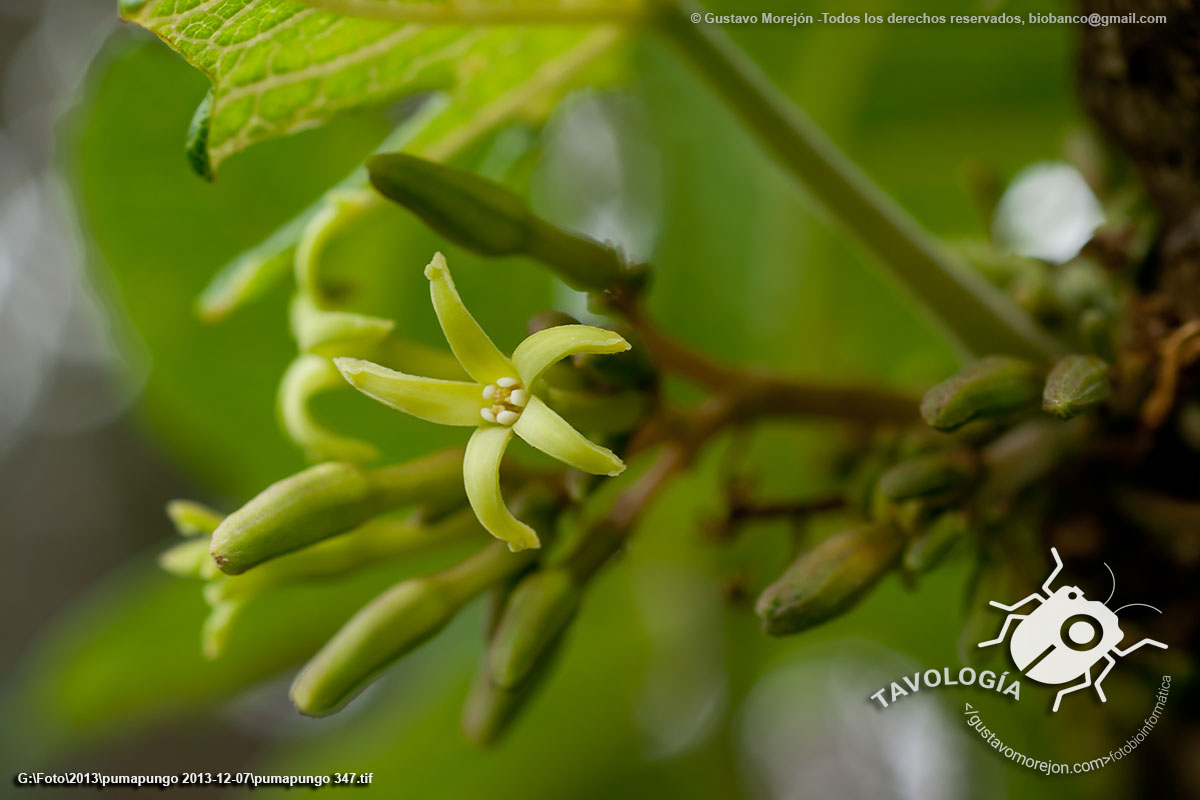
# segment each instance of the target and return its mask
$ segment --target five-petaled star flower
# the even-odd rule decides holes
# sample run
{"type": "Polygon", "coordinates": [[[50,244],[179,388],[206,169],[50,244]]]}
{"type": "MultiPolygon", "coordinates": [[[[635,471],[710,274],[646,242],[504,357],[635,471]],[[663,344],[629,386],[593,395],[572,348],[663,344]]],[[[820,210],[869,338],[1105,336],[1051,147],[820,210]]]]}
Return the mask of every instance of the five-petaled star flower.
{"type": "Polygon", "coordinates": [[[353,386],[380,402],[420,418],[441,424],[476,427],[465,450],[464,481],[468,499],[481,524],[493,535],[507,542],[513,551],[540,546],[535,530],[513,516],[506,506],[500,492],[499,467],[504,452],[514,433],[536,448],[569,465],[592,474],[619,475],[626,467],[618,456],[584,437],[539,398],[534,390],[543,371],[567,356],[584,353],[609,354],[628,350],[630,346],[618,333],[585,325],[565,325],[538,331],[520,343],[509,358],[501,353],[465,307],[455,287],[442,254],[438,253],[424,271],[430,280],[433,306],[452,352],[474,382],[440,380],[403,374],[354,357],[334,359],[339,370],[353,386]]]}

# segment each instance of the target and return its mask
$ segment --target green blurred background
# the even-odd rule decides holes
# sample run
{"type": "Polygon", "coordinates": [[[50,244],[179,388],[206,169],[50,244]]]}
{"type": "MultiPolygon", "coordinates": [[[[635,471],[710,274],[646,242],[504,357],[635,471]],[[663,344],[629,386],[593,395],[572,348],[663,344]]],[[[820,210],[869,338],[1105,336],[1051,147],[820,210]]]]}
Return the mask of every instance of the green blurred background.
{"type": "MultiPolygon", "coordinates": [[[[116,23],[111,1],[3,4],[4,256],[0,266],[1,506],[7,550],[3,624],[4,729],[0,760],[6,771],[372,773],[384,797],[978,798],[1119,796],[1132,766],[1112,765],[1093,778],[1047,778],[1003,761],[965,728],[962,701],[975,703],[1014,748],[1061,761],[1110,747],[1067,714],[1051,719],[1040,704],[953,690],[923,693],[880,713],[866,698],[890,679],[920,667],[956,665],[967,563],[956,562],[909,589],[891,578],[856,611],[814,632],[782,641],[763,637],[747,603],[726,599],[732,577],[760,587],[787,563],[788,528],[761,524],[729,546],[706,541],[700,533],[720,460],[730,453],[778,496],[818,494],[835,480],[828,461],[845,434],[830,423],[762,428],[743,452],[724,440],[656,506],[627,552],[593,586],[555,674],[508,740],[491,752],[474,752],[458,734],[458,712],[480,650],[481,609],[475,606],[428,647],[404,661],[341,715],[317,722],[296,715],[285,692],[294,669],[359,605],[390,582],[446,561],[446,555],[333,583],[281,591],[250,609],[220,661],[201,658],[198,633],[206,608],[196,585],[161,574],[153,559],[174,537],[161,507],[171,497],[196,497],[228,510],[304,463],[275,424],[274,387],[292,355],[282,287],[217,326],[197,321],[192,303],[217,268],[273,230],[355,166],[396,122],[394,108],[346,117],[324,128],[256,147],[230,160],[212,185],[195,177],[183,157],[184,134],[207,81],[148,34],[116,23]]],[[[802,376],[875,382],[918,390],[952,370],[956,357],[925,318],[768,160],[702,85],[657,41],[633,46],[627,83],[571,95],[538,138],[516,126],[467,155],[476,169],[496,164],[550,218],[618,241],[656,266],[653,308],[678,336],[723,358],[771,364],[802,376]]],[[[980,175],[1004,182],[1028,162],[1060,158],[1065,137],[1085,124],[1072,92],[1073,31],[1068,27],[815,26],[725,29],[838,144],[930,230],[951,240],[986,237],[989,221],[980,210],[980,175]]],[[[393,266],[372,298],[412,338],[438,343],[420,271],[434,249],[446,249],[465,298],[503,349],[518,342],[531,313],[579,301],[531,263],[504,261],[505,282],[488,281],[492,269],[389,209],[334,257],[347,271],[368,260],[393,266]]],[[[320,413],[343,428],[384,441],[395,458],[458,438],[349,394],[328,398],[320,413]]],[[[1061,4],[862,0],[851,10],[764,1],[758,6],[710,2],[712,11],[970,13],[1067,11],[1061,4]]]]}

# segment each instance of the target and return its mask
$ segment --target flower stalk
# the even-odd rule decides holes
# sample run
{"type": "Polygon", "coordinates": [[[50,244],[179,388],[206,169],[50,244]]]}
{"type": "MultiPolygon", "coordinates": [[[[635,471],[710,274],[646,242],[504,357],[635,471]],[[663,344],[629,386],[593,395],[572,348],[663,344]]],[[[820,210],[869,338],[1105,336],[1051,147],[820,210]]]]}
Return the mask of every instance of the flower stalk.
{"type": "Polygon", "coordinates": [[[765,78],[754,64],[711,26],[690,21],[691,8],[670,2],[662,4],[656,27],[687,59],[690,64],[743,120],[769,152],[804,185],[847,231],[853,235],[917,298],[941,321],[948,334],[969,352],[980,355],[1000,352],[1044,362],[1059,352],[1060,346],[1007,298],[961,264],[865,176],[805,115],[765,78]]]}

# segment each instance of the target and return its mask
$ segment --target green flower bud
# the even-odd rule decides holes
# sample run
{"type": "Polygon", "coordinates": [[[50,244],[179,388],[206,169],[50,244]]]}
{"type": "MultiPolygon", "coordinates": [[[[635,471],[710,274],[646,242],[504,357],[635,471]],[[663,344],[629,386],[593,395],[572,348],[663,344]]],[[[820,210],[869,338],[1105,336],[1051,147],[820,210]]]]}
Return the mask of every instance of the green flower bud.
{"type": "Polygon", "coordinates": [[[973,420],[999,416],[1023,409],[1035,403],[1041,393],[1043,382],[1035,366],[1021,359],[1005,356],[993,356],[981,359],[928,391],[921,402],[921,413],[926,422],[933,427],[945,431],[954,430],[973,420]]]}
{"type": "Polygon", "coordinates": [[[301,671],[291,689],[292,701],[301,713],[312,716],[323,716],[335,712],[356,695],[385,667],[435,634],[450,620],[458,608],[453,598],[436,579],[419,578],[400,583],[378,597],[356,614],[301,671]]]}
{"type": "Polygon", "coordinates": [[[413,212],[432,228],[461,246],[486,256],[511,256],[525,252],[533,223],[533,215],[519,197],[504,186],[469,172],[403,153],[372,156],[367,162],[371,182],[381,194],[413,212]]]}
{"type": "Polygon", "coordinates": [[[444,504],[449,496],[461,500],[463,492],[460,470],[460,451],[450,451],[398,466],[369,470],[348,463],[329,463],[318,465],[274,484],[224,520],[213,534],[211,552],[221,570],[229,574],[238,574],[264,561],[347,531],[390,508],[415,503],[444,504]]]}
{"type": "Polygon", "coordinates": [[[510,596],[492,641],[489,653],[490,682],[501,689],[514,689],[527,679],[573,618],[580,602],[581,591],[573,576],[566,570],[557,569],[533,573],[520,582],[510,596]]]}
{"type": "MultiPolygon", "coordinates": [[[[462,509],[434,523],[412,519],[411,515],[399,518],[389,516],[373,519],[348,532],[271,560],[241,575],[226,577],[223,581],[208,584],[214,594],[208,596],[211,603],[234,599],[245,601],[278,586],[344,574],[366,567],[475,539],[480,542],[485,533],[470,509],[462,509]]],[[[206,558],[208,564],[213,565],[212,559],[206,558]]]]}
{"type": "Polygon", "coordinates": [[[166,512],[179,534],[183,536],[211,535],[216,529],[224,518],[223,514],[199,503],[187,500],[171,500],[166,507],[166,512]]]}
{"type": "Polygon", "coordinates": [[[892,526],[884,524],[868,524],[837,534],[800,556],[775,583],[768,587],[758,598],[755,611],[763,621],[763,628],[769,635],[784,635],[799,632],[835,617],[852,608],[895,563],[903,545],[903,538],[892,526]]]}
{"type": "Polygon", "coordinates": [[[960,490],[969,484],[975,473],[975,466],[969,454],[964,451],[935,453],[911,459],[891,467],[879,478],[878,491],[886,498],[894,503],[916,498],[923,498],[960,490]]]}
{"type": "Polygon", "coordinates": [[[524,255],[543,261],[577,289],[604,290],[623,280],[625,271],[616,251],[588,238],[566,232],[533,214],[518,196],[503,186],[469,172],[401,153],[374,156],[367,161],[371,182],[379,192],[413,212],[432,228],[460,246],[486,256],[524,255]]]}
{"type": "Polygon", "coordinates": [[[266,560],[299,549],[333,535],[345,532],[381,512],[383,508],[380,495],[366,470],[347,463],[326,463],[311,468],[274,484],[224,520],[213,535],[211,552],[221,570],[229,574],[238,574],[266,560]]]}
{"type": "Polygon", "coordinates": [[[965,514],[958,511],[950,511],[941,515],[922,533],[908,543],[904,553],[903,564],[906,570],[916,573],[925,572],[937,564],[969,532],[969,523],[965,514]]]}
{"type": "Polygon", "coordinates": [[[301,713],[312,716],[324,716],[335,712],[356,695],[393,661],[415,648],[439,631],[471,599],[499,580],[528,564],[533,558],[526,553],[513,554],[501,543],[493,543],[466,561],[438,575],[407,580],[384,592],[353,616],[302,669],[291,689],[292,701],[301,713]]]}
{"type": "Polygon", "coordinates": [[[1070,419],[1098,407],[1108,399],[1109,389],[1107,366],[1103,360],[1095,356],[1074,354],[1059,360],[1050,371],[1045,384],[1042,406],[1044,410],[1063,419],[1070,419]]]}
{"type": "Polygon", "coordinates": [[[528,704],[531,698],[541,686],[560,647],[561,638],[551,644],[551,649],[540,659],[532,674],[514,689],[501,688],[492,683],[486,655],[485,662],[478,671],[464,706],[462,718],[462,727],[467,740],[479,747],[488,747],[500,740],[528,704]]]}

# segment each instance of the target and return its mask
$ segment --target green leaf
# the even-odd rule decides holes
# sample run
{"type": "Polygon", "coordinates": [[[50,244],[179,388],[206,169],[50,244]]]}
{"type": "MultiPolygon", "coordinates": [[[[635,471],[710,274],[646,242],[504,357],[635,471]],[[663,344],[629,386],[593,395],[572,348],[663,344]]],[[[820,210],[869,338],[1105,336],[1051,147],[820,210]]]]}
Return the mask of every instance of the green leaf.
{"type": "MultiPolygon", "coordinates": [[[[476,109],[508,87],[523,82],[543,64],[587,37],[586,30],[540,27],[521,29],[446,24],[430,25],[353,17],[290,0],[148,0],[121,3],[122,16],[154,33],[207,76],[213,87],[195,115],[188,143],[188,159],[200,174],[211,179],[221,161],[255,143],[283,136],[321,124],[335,114],[421,92],[446,91],[465,108],[476,109]]],[[[554,6],[538,6],[552,13],[554,6]]],[[[444,15],[438,22],[454,21],[444,15]]]]}

